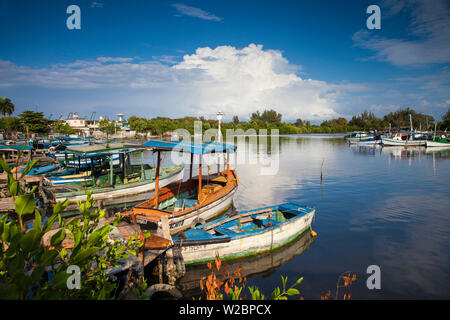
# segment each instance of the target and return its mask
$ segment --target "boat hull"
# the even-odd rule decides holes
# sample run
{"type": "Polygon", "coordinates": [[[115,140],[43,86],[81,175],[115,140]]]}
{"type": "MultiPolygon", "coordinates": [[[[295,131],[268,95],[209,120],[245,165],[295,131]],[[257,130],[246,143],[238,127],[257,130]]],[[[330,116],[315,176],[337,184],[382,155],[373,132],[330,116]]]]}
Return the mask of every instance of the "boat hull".
{"type": "Polygon", "coordinates": [[[381,140],[381,144],[385,146],[425,146],[426,144],[426,140],[399,140],[387,138],[382,138],[381,140]]]}
{"type": "Polygon", "coordinates": [[[426,144],[426,146],[429,147],[433,147],[446,148],[450,148],[450,143],[446,143],[434,141],[428,141],[427,139],[426,144]]]}
{"type": "Polygon", "coordinates": [[[310,229],[311,223],[315,214],[315,210],[312,210],[310,213],[287,221],[281,225],[265,229],[258,233],[245,237],[231,239],[227,242],[183,246],[182,254],[185,264],[194,264],[201,263],[215,259],[217,255],[223,260],[234,259],[259,254],[279,248],[293,241],[306,231],[310,229]]]}
{"type": "Polygon", "coordinates": [[[352,144],[367,145],[371,145],[380,144],[381,142],[381,140],[376,140],[373,138],[369,139],[365,139],[355,140],[349,140],[349,143],[352,144]]]}
{"type": "MultiPolygon", "coordinates": [[[[169,230],[172,235],[203,223],[228,209],[232,204],[232,200],[239,184],[239,182],[234,171],[231,170],[222,172],[212,180],[210,185],[203,185],[200,195],[194,186],[198,183],[198,176],[179,184],[174,184],[165,188],[160,188],[158,196],[154,195],[152,198],[137,205],[131,209],[119,214],[130,217],[132,220],[136,219],[136,223],[144,225],[151,223],[158,225],[158,228],[163,228],[161,217],[166,216],[167,218],[169,230]],[[173,201],[183,200],[177,196],[188,192],[196,198],[193,205],[184,206],[168,209],[171,205],[175,205],[173,201]],[[157,198],[158,200],[158,208],[153,207],[157,198]],[[214,179],[218,179],[216,184],[214,184],[214,179]],[[230,175],[229,179],[224,177],[230,175]],[[222,188],[219,184],[222,183],[222,188]],[[218,185],[219,188],[215,189],[218,185]]],[[[186,200],[194,200],[191,198],[186,200]]]]}
{"type": "Polygon", "coordinates": [[[196,224],[200,224],[217,216],[225,211],[231,207],[232,203],[233,197],[237,189],[237,185],[236,187],[222,197],[216,200],[189,213],[185,216],[177,217],[169,217],[169,224],[171,235],[185,230],[195,226],[196,224]]]}
{"type": "MultiPolygon", "coordinates": [[[[153,191],[154,191],[155,187],[155,181],[146,181],[137,183],[133,186],[129,187],[122,187],[112,188],[112,190],[96,192],[93,188],[92,198],[95,200],[100,200],[111,199],[116,197],[120,197],[153,191]]],[[[69,198],[70,203],[74,203],[78,201],[86,201],[87,197],[86,194],[76,195],[65,195],[63,194],[59,195],[55,195],[56,201],[64,201],[69,198]]],[[[159,181],[160,186],[165,186],[178,181],[182,179],[184,174],[184,167],[181,170],[173,175],[159,181]]]]}

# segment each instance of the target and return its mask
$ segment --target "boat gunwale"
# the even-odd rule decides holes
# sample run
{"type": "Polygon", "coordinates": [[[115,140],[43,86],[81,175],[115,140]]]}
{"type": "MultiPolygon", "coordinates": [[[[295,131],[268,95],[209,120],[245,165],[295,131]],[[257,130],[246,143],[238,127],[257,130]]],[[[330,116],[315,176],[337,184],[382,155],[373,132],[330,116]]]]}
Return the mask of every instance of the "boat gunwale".
{"type": "MultiPolygon", "coordinates": [[[[311,214],[315,214],[315,208],[311,207],[303,206],[297,206],[300,208],[306,207],[312,210],[308,212],[303,212],[295,213],[295,216],[288,219],[282,222],[278,222],[271,226],[256,229],[252,230],[246,230],[229,236],[231,239],[231,241],[249,237],[261,234],[272,231],[281,227],[295,222],[305,216],[311,214]]],[[[282,212],[289,211],[291,210],[287,210],[283,211],[278,208],[282,205],[276,205],[250,210],[245,212],[241,212],[237,215],[241,215],[255,211],[258,211],[266,209],[272,209],[272,212],[279,210],[282,212]]],[[[204,229],[213,224],[220,222],[220,220],[225,220],[229,218],[229,215],[221,218],[213,220],[207,223],[200,226],[195,227],[192,229],[200,230],[204,229]]],[[[255,213],[255,215],[259,215],[262,213],[255,213]]],[[[287,213],[292,213],[291,211],[287,213]]]]}
{"type": "MultiPolygon", "coordinates": [[[[120,213],[122,215],[127,215],[125,216],[134,215],[138,219],[148,220],[148,215],[167,215],[171,221],[171,223],[177,223],[179,218],[183,217],[184,218],[179,220],[185,220],[187,215],[196,215],[204,211],[197,212],[205,207],[211,205],[214,207],[221,203],[215,204],[218,201],[228,197],[238,188],[238,180],[234,170],[229,170],[235,178],[221,188],[216,194],[223,193],[220,196],[209,199],[208,198],[194,207],[188,208],[175,213],[170,211],[149,207],[143,207],[143,203],[150,203],[154,200],[155,196],[135,206],[128,211],[120,213]]],[[[166,194],[171,193],[176,186],[167,186],[160,190],[159,198],[166,194]]],[[[188,180],[183,182],[184,186],[188,186],[192,181],[188,180]]],[[[227,172],[222,170],[221,174],[227,172]]]]}
{"type": "MultiPolygon", "coordinates": [[[[106,192],[111,192],[124,189],[137,187],[151,183],[155,182],[154,178],[151,179],[145,179],[141,181],[132,182],[125,185],[123,184],[119,184],[113,187],[109,186],[101,187],[87,187],[83,190],[67,192],[59,193],[55,193],[55,199],[64,198],[85,195],[86,190],[92,190],[94,194],[106,192]]],[[[172,166],[175,167],[179,167],[173,172],[172,172],[160,180],[167,179],[175,175],[180,173],[184,169],[183,165],[172,166]]],[[[62,184],[49,187],[67,187],[70,183],[66,184],[62,184]]]]}

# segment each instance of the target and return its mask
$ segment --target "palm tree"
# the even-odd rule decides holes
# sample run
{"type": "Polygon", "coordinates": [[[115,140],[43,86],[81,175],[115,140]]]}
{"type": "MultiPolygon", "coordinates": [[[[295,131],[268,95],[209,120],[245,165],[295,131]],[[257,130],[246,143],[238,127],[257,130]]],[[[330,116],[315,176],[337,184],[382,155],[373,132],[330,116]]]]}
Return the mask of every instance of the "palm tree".
{"type": "Polygon", "coordinates": [[[4,118],[6,114],[11,115],[14,111],[15,107],[11,100],[7,98],[6,99],[1,97],[0,98],[0,112],[4,118]]]}

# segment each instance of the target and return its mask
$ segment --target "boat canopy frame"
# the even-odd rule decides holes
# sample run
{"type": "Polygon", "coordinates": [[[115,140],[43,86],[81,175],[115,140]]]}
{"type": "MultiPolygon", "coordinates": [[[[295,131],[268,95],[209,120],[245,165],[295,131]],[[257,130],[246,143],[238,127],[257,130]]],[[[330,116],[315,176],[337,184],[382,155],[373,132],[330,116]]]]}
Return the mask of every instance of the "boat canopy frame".
{"type": "Polygon", "coordinates": [[[139,146],[133,145],[128,145],[140,148],[149,149],[158,154],[157,161],[155,183],[155,202],[154,207],[158,209],[159,197],[159,181],[161,161],[161,152],[169,152],[174,151],[183,152],[187,152],[191,154],[190,165],[189,180],[192,184],[193,162],[194,155],[198,155],[199,159],[199,168],[198,191],[198,200],[200,201],[202,185],[202,156],[206,154],[219,153],[226,153],[227,157],[226,164],[226,168],[227,183],[229,183],[231,174],[229,163],[229,154],[237,151],[237,146],[228,144],[221,142],[213,142],[201,143],[178,141],[170,141],[150,140],[139,146]]]}

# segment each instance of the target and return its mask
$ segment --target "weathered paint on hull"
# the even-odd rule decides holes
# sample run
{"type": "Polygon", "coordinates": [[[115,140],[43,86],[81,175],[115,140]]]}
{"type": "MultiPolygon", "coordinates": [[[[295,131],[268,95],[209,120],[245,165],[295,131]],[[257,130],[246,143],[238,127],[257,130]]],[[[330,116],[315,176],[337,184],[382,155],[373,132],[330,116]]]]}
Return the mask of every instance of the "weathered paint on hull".
{"type": "Polygon", "coordinates": [[[233,196],[237,189],[237,186],[229,192],[229,193],[213,202],[192,212],[185,216],[179,217],[169,217],[169,222],[170,230],[171,234],[186,230],[213,218],[227,210],[232,204],[233,196]]]}
{"type": "MultiPolygon", "coordinates": [[[[155,188],[155,182],[145,183],[139,184],[134,187],[124,188],[113,190],[105,192],[93,193],[91,197],[95,200],[102,200],[131,195],[153,191],[155,188]]],[[[184,168],[177,173],[165,179],[161,179],[159,183],[161,187],[171,184],[182,179],[184,174],[184,168]]],[[[87,197],[84,193],[84,195],[70,196],[65,197],[65,196],[56,197],[56,201],[64,201],[69,198],[71,204],[79,200],[86,201],[87,197]]]]}
{"type": "Polygon", "coordinates": [[[425,146],[426,142],[426,140],[413,140],[407,141],[401,140],[397,140],[386,138],[382,138],[382,139],[381,143],[386,146],[425,146]]]}
{"type": "Polygon", "coordinates": [[[182,254],[185,264],[194,264],[201,263],[215,259],[218,254],[221,260],[227,260],[241,258],[247,256],[256,255],[279,248],[293,241],[310,228],[311,223],[315,213],[315,210],[306,215],[288,222],[276,228],[270,228],[266,231],[262,233],[229,241],[224,243],[187,246],[183,246],[182,254]]]}
{"type": "Polygon", "coordinates": [[[381,142],[381,140],[362,140],[360,141],[350,141],[350,144],[369,145],[380,144],[381,142]]]}
{"type": "Polygon", "coordinates": [[[435,147],[446,148],[450,148],[450,143],[444,143],[433,141],[426,141],[426,146],[429,147],[435,147]]]}

